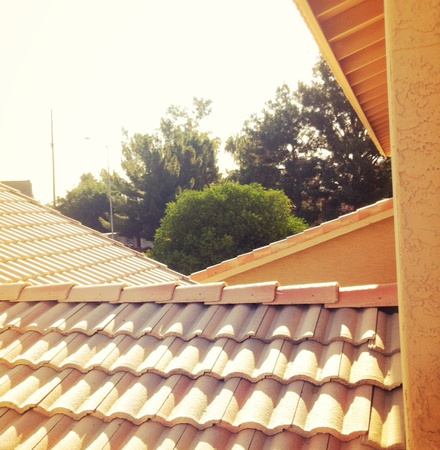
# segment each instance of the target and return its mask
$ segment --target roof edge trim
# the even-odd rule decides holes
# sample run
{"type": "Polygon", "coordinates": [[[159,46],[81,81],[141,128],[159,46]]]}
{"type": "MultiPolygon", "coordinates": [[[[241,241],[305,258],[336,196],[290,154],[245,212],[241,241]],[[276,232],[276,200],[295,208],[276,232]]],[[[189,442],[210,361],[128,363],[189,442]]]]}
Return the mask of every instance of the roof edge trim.
{"type": "Polygon", "coordinates": [[[317,44],[334,75],[338,83],[361,121],[367,130],[378,151],[384,156],[390,156],[385,151],[365,114],[342,69],[333,52],[311,8],[306,0],[293,0],[293,1],[313,36],[317,44]]]}

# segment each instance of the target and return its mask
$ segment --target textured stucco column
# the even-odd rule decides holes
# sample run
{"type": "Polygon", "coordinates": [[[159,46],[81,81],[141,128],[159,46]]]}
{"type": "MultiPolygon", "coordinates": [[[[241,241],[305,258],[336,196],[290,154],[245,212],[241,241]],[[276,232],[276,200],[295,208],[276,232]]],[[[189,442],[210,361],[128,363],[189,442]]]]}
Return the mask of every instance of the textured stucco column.
{"type": "Polygon", "coordinates": [[[440,0],[385,0],[389,94],[395,211],[401,341],[402,353],[406,431],[408,447],[412,449],[440,449],[440,0]]]}

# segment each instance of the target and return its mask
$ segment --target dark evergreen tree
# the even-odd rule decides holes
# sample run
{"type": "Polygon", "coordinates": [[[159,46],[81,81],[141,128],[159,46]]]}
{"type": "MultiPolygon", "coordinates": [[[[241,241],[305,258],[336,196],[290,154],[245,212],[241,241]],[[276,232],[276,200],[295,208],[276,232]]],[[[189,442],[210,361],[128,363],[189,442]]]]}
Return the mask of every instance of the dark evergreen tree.
{"type": "Polygon", "coordinates": [[[314,70],[314,79],[310,85],[300,83],[297,91],[298,100],[302,107],[303,135],[311,152],[326,154],[322,175],[323,183],[326,188],[326,195],[323,200],[322,207],[322,220],[328,220],[334,218],[343,213],[375,202],[380,199],[392,196],[391,173],[391,161],[381,156],[369,136],[362,123],[334,78],[327,64],[321,59],[317,64],[314,70]]]}
{"type": "Polygon", "coordinates": [[[293,92],[285,85],[277,89],[275,99],[268,102],[261,114],[252,116],[239,135],[228,140],[226,149],[233,154],[239,167],[237,171],[231,174],[231,179],[244,183],[257,182],[268,188],[282,188],[294,204],[295,214],[313,225],[334,218],[344,213],[392,195],[390,161],[380,156],[359,119],[345,97],[324,61],[320,60],[315,68],[314,79],[310,85],[300,83],[297,91],[293,92]]]}

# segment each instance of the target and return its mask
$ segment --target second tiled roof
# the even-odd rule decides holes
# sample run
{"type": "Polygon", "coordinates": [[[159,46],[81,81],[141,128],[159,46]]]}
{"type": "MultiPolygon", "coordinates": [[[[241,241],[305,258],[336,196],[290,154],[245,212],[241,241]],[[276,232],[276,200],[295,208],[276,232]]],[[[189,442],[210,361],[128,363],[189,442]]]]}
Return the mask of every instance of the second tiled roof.
{"type": "Polygon", "coordinates": [[[45,284],[71,282],[82,284],[91,284],[121,282],[132,285],[153,284],[179,280],[183,284],[194,284],[188,277],[171,270],[165,266],[138,253],[73,220],[68,218],[9,187],[0,184],[0,283],[27,281],[32,284],[45,284]]]}

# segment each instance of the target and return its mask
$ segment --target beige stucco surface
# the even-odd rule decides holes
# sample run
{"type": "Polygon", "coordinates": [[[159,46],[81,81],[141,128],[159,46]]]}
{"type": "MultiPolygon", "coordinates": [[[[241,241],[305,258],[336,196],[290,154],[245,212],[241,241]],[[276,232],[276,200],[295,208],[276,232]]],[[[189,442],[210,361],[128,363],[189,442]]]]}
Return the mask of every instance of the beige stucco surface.
{"type": "Polygon", "coordinates": [[[283,285],[316,283],[337,281],[341,286],[349,286],[371,284],[384,284],[396,282],[394,231],[394,220],[392,217],[359,229],[293,254],[273,261],[225,279],[227,283],[231,285],[261,281],[278,281],[283,285]]]}
{"type": "Polygon", "coordinates": [[[398,263],[399,302],[403,371],[403,378],[408,449],[440,449],[440,112],[440,1],[390,0],[385,3],[390,102],[391,135],[398,263]]]}

